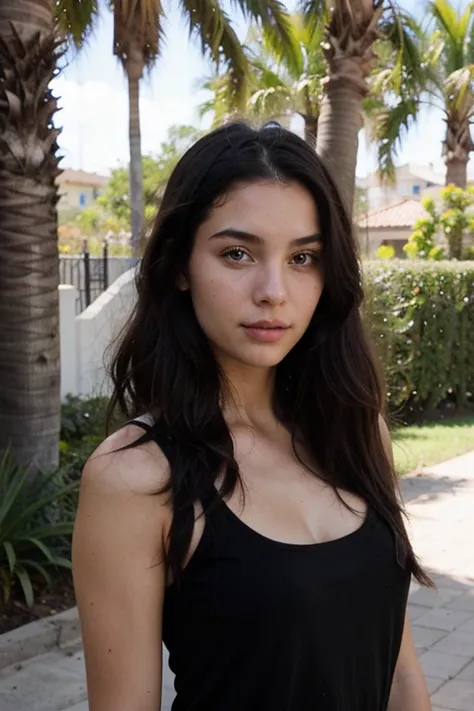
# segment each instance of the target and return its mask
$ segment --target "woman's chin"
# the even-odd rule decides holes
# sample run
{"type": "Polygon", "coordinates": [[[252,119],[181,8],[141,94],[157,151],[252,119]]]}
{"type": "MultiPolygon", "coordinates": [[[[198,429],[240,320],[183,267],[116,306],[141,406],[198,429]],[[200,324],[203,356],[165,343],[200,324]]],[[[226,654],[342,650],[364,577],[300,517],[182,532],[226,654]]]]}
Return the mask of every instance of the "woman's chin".
{"type": "Polygon", "coordinates": [[[224,360],[230,360],[243,366],[255,368],[272,368],[278,365],[285,357],[290,349],[280,347],[276,347],[276,344],[261,344],[250,348],[246,348],[231,350],[227,348],[224,353],[224,360]]]}

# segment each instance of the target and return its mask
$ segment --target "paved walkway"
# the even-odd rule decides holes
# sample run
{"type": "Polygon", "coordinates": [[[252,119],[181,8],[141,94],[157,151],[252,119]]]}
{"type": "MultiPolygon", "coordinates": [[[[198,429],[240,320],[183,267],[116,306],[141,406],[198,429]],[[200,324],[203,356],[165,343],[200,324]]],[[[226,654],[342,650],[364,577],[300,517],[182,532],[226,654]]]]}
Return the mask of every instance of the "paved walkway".
{"type": "MultiPolygon", "coordinates": [[[[416,644],[432,697],[433,711],[474,711],[474,452],[433,468],[419,476],[403,478],[402,489],[410,516],[411,535],[416,551],[435,579],[439,589],[435,592],[413,585],[410,597],[409,610],[416,644]]],[[[0,708],[4,711],[87,711],[83,656],[80,646],[76,645],[67,650],[56,651],[0,671],[0,708]]],[[[172,678],[167,668],[165,672],[162,711],[169,711],[173,697],[172,678]]]]}
{"type": "Polygon", "coordinates": [[[409,610],[414,636],[432,697],[433,711],[474,711],[474,452],[471,453],[432,468],[417,477],[406,477],[402,483],[402,490],[410,516],[410,526],[413,544],[422,561],[432,573],[439,590],[435,591],[421,589],[415,584],[410,597],[409,610]]]}

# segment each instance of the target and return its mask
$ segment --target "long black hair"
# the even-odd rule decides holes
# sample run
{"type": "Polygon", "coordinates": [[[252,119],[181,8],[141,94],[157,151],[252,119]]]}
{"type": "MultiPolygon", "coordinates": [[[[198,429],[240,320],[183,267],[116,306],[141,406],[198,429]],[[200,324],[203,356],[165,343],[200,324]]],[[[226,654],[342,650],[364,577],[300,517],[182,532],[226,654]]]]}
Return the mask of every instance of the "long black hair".
{"type": "Polygon", "coordinates": [[[297,440],[318,464],[318,476],[333,486],[359,495],[386,520],[394,533],[399,563],[425,585],[431,582],[415,557],[405,529],[395,473],[384,449],[378,418],[385,410],[385,399],[377,365],[360,319],[363,296],[360,266],[351,221],[330,174],[312,148],[293,133],[273,124],[258,130],[240,121],[220,128],[202,137],[180,160],[169,181],[137,275],[138,300],[132,316],[120,338],[110,369],[114,386],[109,415],[118,408],[127,419],[149,412],[155,424],[135,444],[165,437],[173,449],[169,485],[173,514],[166,560],[175,579],[179,577],[192,535],[196,502],[210,507],[217,477],[224,472],[219,494],[225,499],[241,481],[230,432],[220,407],[224,378],[207,339],[196,319],[189,292],[178,289],[179,277],[186,273],[197,227],[207,218],[217,201],[235,186],[265,180],[299,183],[309,191],[317,205],[323,242],[322,259],[324,290],[309,326],[299,342],[276,368],[274,401],[276,413],[292,434],[295,451],[297,440]]]}

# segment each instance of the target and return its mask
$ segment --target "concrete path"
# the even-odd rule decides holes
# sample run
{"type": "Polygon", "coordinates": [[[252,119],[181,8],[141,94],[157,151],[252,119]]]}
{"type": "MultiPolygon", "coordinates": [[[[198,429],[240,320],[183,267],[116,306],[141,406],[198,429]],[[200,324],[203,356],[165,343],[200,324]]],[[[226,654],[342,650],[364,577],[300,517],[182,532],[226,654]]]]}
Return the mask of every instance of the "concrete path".
{"type": "Polygon", "coordinates": [[[423,589],[414,584],[410,599],[409,610],[414,636],[432,697],[433,711],[474,711],[474,452],[465,455],[431,468],[418,477],[406,477],[402,482],[402,490],[410,516],[410,526],[413,545],[422,561],[432,573],[439,590],[435,591],[423,589]]]}
{"type": "MultiPolygon", "coordinates": [[[[474,452],[432,468],[419,476],[407,477],[402,481],[402,491],[409,511],[412,540],[419,557],[432,573],[438,588],[437,592],[421,589],[415,583],[410,594],[409,610],[415,640],[432,697],[433,711],[474,711],[474,452]]],[[[87,711],[83,656],[80,643],[64,648],[0,670],[0,710],[5,711],[87,711]]],[[[162,711],[170,711],[173,696],[173,681],[165,662],[164,688],[162,711]]]]}

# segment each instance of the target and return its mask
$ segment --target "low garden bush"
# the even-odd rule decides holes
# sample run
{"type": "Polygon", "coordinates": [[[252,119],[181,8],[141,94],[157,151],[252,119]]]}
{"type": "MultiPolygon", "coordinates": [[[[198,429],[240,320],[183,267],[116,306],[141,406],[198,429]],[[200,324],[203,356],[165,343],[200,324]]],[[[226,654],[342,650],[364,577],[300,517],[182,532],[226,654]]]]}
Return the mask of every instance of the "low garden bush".
{"type": "Polygon", "coordinates": [[[51,574],[62,568],[70,569],[70,544],[73,527],[73,509],[60,507],[62,500],[77,490],[77,482],[64,483],[59,473],[55,472],[49,475],[32,478],[27,468],[18,467],[7,450],[0,457],[0,610],[10,602],[15,584],[19,585],[27,605],[32,606],[35,596],[35,583],[51,583],[52,579],[51,574]],[[57,515],[60,508],[61,514],[57,515]]]}
{"type": "Polygon", "coordinates": [[[81,471],[87,459],[100,442],[104,439],[106,414],[108,398],[82,398],[69,396],[62,405],[61,422],[60,464],[59,470],[47,475],[41,475],[32,479],[27,469],[16,466],[9,452],[0,453],[0,628],[4,622],[3,618],[9,609],[16,613],[17,609],[11,607],[10,601],[17,603],[22,599],[30,609],[35,602],[39,591],[44,589],[45,584],[53,590],[57,583],[64,586],[64,570],[71,570],[71,543],[81,471]]]}
{"type": "Polygon", "coordinates": [[[365,316],[372,333],[377,351],[384,369],[390,410],[406,418],[431,417],[439,406],[448,402],[459,412],[474,407],[474,262],[407,260],[386,261],[365,261],[363,267],[364,283],[366,295],[365,316]]]}
{"type": "Polygon", "coordinates": [[[60,456],[62,469],[69,472],[71,477],[78,477],[88,457],[106,436],[106,418],[108,402],[108,397],[94,397],[84,398],[76,396],[67,395],[61,409],[60,456]]]}

